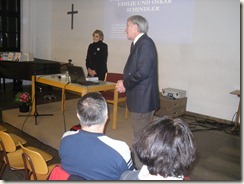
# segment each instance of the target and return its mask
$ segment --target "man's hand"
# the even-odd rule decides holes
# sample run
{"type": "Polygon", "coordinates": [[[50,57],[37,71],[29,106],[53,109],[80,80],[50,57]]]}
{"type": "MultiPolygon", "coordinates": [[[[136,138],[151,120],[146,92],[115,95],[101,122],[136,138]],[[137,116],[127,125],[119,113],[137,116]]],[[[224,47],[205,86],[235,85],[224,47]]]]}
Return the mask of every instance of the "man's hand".
{"type": "Polygon", "coordinates": [[[122,93],[124,93],[126,90],[123,84],[123,80],[119,80],[118,82],[117,80],[116,87],[117,92],[122,93]]]}

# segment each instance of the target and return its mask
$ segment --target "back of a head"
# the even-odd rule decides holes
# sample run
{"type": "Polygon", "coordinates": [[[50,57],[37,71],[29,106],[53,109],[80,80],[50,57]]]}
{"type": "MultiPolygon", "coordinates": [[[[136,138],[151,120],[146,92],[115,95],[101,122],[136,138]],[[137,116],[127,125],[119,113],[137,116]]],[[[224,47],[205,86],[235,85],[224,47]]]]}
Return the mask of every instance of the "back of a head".
{"type": "Polygon", "coordinates": [[[137,24],[137,25],[139,29],[140,33],[147,33],[149,28],[148,23],[148,21],[143,17],[139,15],[134,15],[130,17],[126,20],[129,21],[133,24],[137,24]]]}
{"type": "Polygon", "coordinates": [[[101,93],[97,92],[91,92],[93,93],[88,93],[79,99],[78,103],[77,104],[77,112],[79,116],[81,126],[89,126],[101,124],[106,123],[107,119],[107,113],[108,113],[106,100],[104,98],[101,93]]]}
{"type": "Polygon", "coordinates": [[[150,174],[154,175],[158,174],[166,178],[171,176],[173,177],[184,176],[188,175],[188,173],[192,164],[195,159],[196,153],[196,144],[192,133],[188,126],[180,119],[172,119],[165,116],[153,121],[146,126],[144,128],[138,140],[134,144],[135,149],[139,158],[145,166],[146,164],[150,173],[150,174]]]}

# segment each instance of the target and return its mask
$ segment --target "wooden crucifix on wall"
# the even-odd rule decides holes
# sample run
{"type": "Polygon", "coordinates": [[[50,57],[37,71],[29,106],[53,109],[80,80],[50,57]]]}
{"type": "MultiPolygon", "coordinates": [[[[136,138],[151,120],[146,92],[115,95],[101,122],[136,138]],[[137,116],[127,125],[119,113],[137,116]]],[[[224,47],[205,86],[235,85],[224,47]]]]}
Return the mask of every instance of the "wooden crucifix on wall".
{"type": "Polygon", "coordinates": [[[78,11],[74,11],[74,4],[72,4],[72,9],[69,13],[68,11],[67,14],[71,14],[71,28],[73,31],[73,21],[74,17],[73,19],[74,14],[78,14],[78,11]]]}

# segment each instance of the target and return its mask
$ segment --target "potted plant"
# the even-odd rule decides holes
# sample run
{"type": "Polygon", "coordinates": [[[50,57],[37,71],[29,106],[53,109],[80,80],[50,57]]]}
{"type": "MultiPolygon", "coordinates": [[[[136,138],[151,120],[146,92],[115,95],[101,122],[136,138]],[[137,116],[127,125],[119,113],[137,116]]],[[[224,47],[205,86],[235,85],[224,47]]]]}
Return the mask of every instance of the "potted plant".
{"type": "Polygon", "coordinates": [[[29,93],[27,92],[18,92],[15,97],[15,103],[19,105],[19,108],[20,112],[29,112],[29,108],[31,104],[31,97],[29,93]]]}

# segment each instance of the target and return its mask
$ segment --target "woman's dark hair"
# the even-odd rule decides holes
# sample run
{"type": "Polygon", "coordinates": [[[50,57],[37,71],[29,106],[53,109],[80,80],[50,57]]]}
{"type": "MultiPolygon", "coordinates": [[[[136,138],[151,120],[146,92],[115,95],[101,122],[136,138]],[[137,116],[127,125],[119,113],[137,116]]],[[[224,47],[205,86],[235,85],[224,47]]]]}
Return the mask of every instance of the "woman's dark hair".
{"type": "Polygon", "coordinates": [[[193,135],[191,131],[185,123],[180,119],[173,119],[166,117],[162,117],[158,119],[145,126],[139,138],[133,145],[141,162],[148,167],[149,173],[153,175],[157,175],[158,174],[164,177],[174,176],[175,177],[188,175],[188,173],[192,164],[195,159],[196,151],[196,144],[193,135]]]}

